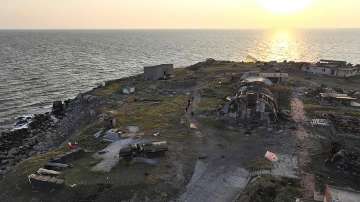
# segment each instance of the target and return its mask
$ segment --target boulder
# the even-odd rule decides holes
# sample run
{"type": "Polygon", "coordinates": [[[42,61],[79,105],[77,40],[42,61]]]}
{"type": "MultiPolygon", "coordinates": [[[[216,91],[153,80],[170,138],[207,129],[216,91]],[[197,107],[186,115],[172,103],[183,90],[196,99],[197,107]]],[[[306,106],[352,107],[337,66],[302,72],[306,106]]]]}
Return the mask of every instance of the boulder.
{"type": "Polygon", "coordinates": [[[62,101],[55,101],[54,103],[53,101],[52,113],[56,116],[62,116],[64,113],[64,105],[62,101]]]}
{"type": "Polygon", "coordinates": [[[5,165],[9,163],[9,160],[6,159],[1,161],[1,165],[5,165]]]}
{"type": "Polygon", "coordinates": [[[19,154],[20,150],[19,148],[13,148],[9,150],[8,155],[9,156],[14,156],[18,154],[19,154]]]}

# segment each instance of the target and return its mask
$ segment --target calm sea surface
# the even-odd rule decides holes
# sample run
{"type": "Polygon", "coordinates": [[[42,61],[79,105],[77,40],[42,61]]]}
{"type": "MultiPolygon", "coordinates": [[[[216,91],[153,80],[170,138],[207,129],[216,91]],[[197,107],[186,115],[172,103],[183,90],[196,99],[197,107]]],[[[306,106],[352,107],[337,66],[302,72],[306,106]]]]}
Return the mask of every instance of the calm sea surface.
{"type": "Polygon", "coordinates": [[[0,31],[0,129],[8,126],[13,122],[15,117],[26,114],[47,111],[53,100],[62,100],[73,97],[94,87],[102,81],[124,77],[142,72],[142,66],[163,63],[173,63],[177,66],[186,66],[210,57],[218,59],[241,61],[248,55],[264,60],[276,60],[315,61],[321,58],[346,60],[356,64],[360,63],[360,30],[269,30],[225,30],[218,31],[204,30],[142,31],[138,30],[116,31],[0,31]]]}

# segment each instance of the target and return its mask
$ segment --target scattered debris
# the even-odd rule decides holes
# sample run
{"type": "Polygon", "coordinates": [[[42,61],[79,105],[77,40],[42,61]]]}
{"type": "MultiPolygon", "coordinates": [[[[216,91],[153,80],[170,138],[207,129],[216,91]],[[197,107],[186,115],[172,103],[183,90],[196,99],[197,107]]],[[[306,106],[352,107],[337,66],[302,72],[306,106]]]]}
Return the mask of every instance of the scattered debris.
{"type": "Polygon", "coordinates": [[[98,131],[98,132],[94,134],[94,136],[97,140],[101,135],[102,137],[103,131],[103,130],[102,130],[98,131]]]}
{"type": "Polygon", "coordinates": [[[78,143],[77,142],[73,143],[72,142],[68,142],[68,144],[67,144],[69,149],[72,150],[79,148],[78,147],[78,143]]]}
{"type": "Polygon", "coordinates": [[[61,155],[56,157],[56,158],[51,159],[50,162],[55,163],[64,163],[62,164],[68,163],[75,160],[80,158],[84,155],[85,151],[81,148],[77,147],[76,149],[72,149],[72,150],[61,155]]]}
{"type": "Polygon", "coordinates": [[[117,131],[118,130],[112,129],[111,129],[107,131],[103,137],[103,141],[110,142],[115,142],[119,140],[120,140],[119,134],[120,135],[117,131]]]}
{"type": "Polygon", "coordinates": [[[140,130],[138,126],[128,126],[127,129],[129,132],[130,133],[136,133],[140,131],[138,130],[140,130]]]}
{"type": "Polygon", "coordinates": [[[117,165],[120,159],[119,157],[119,153],[121,149],[126,147],[131,144],[139,143],[141,141],[132,139],[128,138],[130,139],[122,139],[112,143],[104,149],[101,151],[106,151],[105,153],[101,152],[101,154],[98,153],[94,154],[94,158],[99,159],[103,160],[102,161],[96,164],[91,170],[95,172],[110,172],[113,167],[117,165]]]}
{"type": "Polygon", "coordinates": [[[46,189],[53,188],[58,188],[64,185],[64,180],[49,176],[45,176],[41,175],[32,174],[28,176],[29,183],[31,184],[33,188],[37,188],[42,189],[42,188],[46,189]]]}
{"type": "Polygon", "coordinates": [[[49,162],[45,164],[44,167],[44,168],[49,170],[60,171],[64,170],[71,167],[69,166],[71,165],[66,164],[58,163],[49,162]]]}
{"type": "Polygon", "coordinates": [[[62,173],[57,171],[45,169],[43,168],[39,168],[37,172],[37,174],[41,175],[50,176],[58,176],[62,173]]]}
{"type": "Polygon", "coordinates": [[[348,94],[329,93],[328,93],[320,93],[320,103],[323,105],[340,105],[351,106],[351,103],[355,100],[357,100],[357,98],[355,98],[348,96],[348,94]]]}
{"type": "Polygon", "coordinates": [[[31,123],[33,118],[34,118],[34,115],[30,114],[32,115],[26,115],[19,117],[16,119],[16,123],[14,124],[14,128],[11,130],[13,131],[17,130],[26,129],[28,128],[30,123],[31,123]]]}
{"type": "Polygon", "coordinates": [[[351,101],[350,105],[353,107],[360,107],[360,103],[353,101],[351,101]]]}
{"type": "Polygon", "coordinates": [[[269,151],[267,151],[265,155],[266,156],[264,157],[270,161],[275,162],[279,160],[275,153],[273,153],[269,151]]]}
{"type": "Polygon", "coordinates": [[[325,126],[323,127],[329,126],[329,121],[325,119],[312,119],[310,122],[311,126],[325,126]]]}
{"type": "Polygon", "coordinates": [[[198,129],[197,125],[194,123],[190,123],[190,129],[198,129]]]}
{"type": "Polygon", "coordinates": [[[135,93],[135,87],[125,87],[122,89],[122,93],[127,95],[135,93]]]}
{"type": "Polygon", "coordinates": [[[119,156],[124,158],[127,159],[131,159],[135,157],[151,157],[155,155],[160,155],[167,151],[168,151],[167,143],[166,141],[158,142],[152,141],[154,142],[136,144],[132,144],[128,146],[121,149],[119,153],[119,156]]]}

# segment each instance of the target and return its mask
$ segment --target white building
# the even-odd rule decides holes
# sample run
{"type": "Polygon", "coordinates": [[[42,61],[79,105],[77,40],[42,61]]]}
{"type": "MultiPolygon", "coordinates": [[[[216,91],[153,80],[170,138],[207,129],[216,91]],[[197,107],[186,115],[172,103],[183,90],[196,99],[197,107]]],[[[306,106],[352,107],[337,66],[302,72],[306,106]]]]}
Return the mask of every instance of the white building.
{"type": "Polygon", "coordinates": [[[320,62],[313,64],[307,65],[302,67],[302,71],[314,74],[319,74],[331,76],[342,77],[348,77],[355,76],[359,74],[359,68],[360,67],[349,64],[348,65],[346,61],[325,60],[320,60],[320,62]]]}

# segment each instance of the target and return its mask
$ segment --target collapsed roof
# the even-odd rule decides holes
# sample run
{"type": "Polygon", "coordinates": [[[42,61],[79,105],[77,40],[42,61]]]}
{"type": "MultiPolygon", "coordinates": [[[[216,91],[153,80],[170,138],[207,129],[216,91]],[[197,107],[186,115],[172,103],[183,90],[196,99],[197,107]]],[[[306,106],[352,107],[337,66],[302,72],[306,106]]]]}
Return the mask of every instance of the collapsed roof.
{"type": "Polygon", "coordinates": [[[271,81],[265,78],[261,77],[249,77],[241,80],[241,86],[238,90],[235,96],[228,98],[229,102],[225,105],[222,111],[224,114],[228,114],[229,116],[237,119],[246,120],[261,120],[278,121],[278,113],[279,111],[278,106],[273,94],[268,88],[268,87],[272,85],[271,81]]]}

